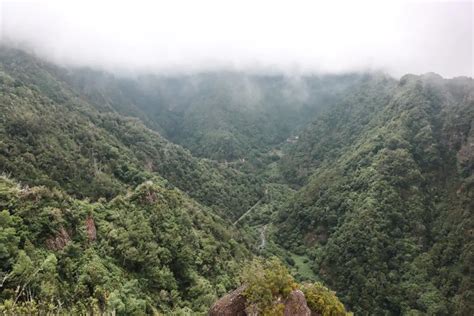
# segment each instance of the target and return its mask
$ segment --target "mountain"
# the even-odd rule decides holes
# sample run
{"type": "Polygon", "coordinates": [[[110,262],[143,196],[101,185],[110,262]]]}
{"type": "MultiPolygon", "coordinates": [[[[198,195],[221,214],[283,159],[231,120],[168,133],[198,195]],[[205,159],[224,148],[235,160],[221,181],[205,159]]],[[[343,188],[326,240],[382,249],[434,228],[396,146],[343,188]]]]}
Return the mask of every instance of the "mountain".
{"type": "Polygon", "coordinates": [[[254,241],[234,228],[229,222],[255,203],[262,193],[260,180],[218,162],[195,158],[187,150],[171,143],[136,119],[115,113],[100,112],[51,70],[54,66],[20,51],[2,48],[0,56],[0,169],[3,175],[0,180],[1,233],[0,237],[2,313],[69,312],[79,313],[116,312],[120,314],[141,314],[161,311],[179,313],[206,311],[214,299],[232,288],[239,266],[235,263],[251,257],[254,241]]]}
{"type": "Polygon", "coordinates": [[[282,161],[282,170],[291,180],[306,183],[279,213],[278,238],[285,247],[311,257],[313,271],[358,313],[381,314],[402,314],[425,313],[429,315],[472,314],[472,232],[474,150],[472,141],[474,134],[474,81],[469,78],[444,79],[432,73],[422,76],[405,75],[398,82],[382,79],[361,90],[350,93],[345,101],[317,119],[301,133],[298,141],[290,148],[282,161]]]}
{"type": "Polygon", "coordinates": [[[435,74],[407,75],[398,80],[382,73],[297,76],[228,72],[164,75],[117,75],[93,69],[60,67],[19,50],[2,47],[0,51],[0,309],[1,313],[19,314],[34,313],[203,314],[227,300],[225,294],[244,287],[245,307],[261,313],[281,314],[291,297],[306,299],[306,309],[322,315],[344,315],[349,311],[364,315],[473,315],[473,258],[474,83],[472,78],[445,79],[435,74]]]}
{"type": "Polygon", "coordinates": [[[101,197],[110,198],[126,190],[129,185],[135,186],[156,175],[168,180],[169,184],[177,187],[202,203],[213,208],[222,216],[234,218],[259,199],[261,192],[259,180],[217,162],[195,158],[186,150],[168,141],[136,119],[113,112],[100,112],[69,85],[55,76],[55,72],[49,70],[53,66],[19,51],[6,49],[1,51],[1,119],[0,169],[20,182],[30,185],[44,185],[63,189],[68,193],[80,198],[87,197],[97,199],[101,197]]]}
{"type": "Polygon", "coordinates": [[[279,75],[253,75],[235,72],[199,73],[192,75],[160,76],[153,75],[139,76],[133,79],[120,77],[88,69],[76,69],[68,72],[57,70],[61,78],[72,86],[100,110],[105,111],[114,110],[123,115],[139,117],[148,127],[161,133],[168,139],[190,150],[193,155],[221,161],[249,160],[255,164],[261,165],[268,161],[265,154],[273,148],[286,140],[292,132],[306,123],[322,109],[330,106],[347,90],[365,80],[364,76],[359,74],[300,77],[287,77],[279,75]]]}
{"type": "Polygon", "coordinates": [[[176,189],[167,189],[164,183],[150,181],[123,195],[119,195],[110,201],[89,202],[75,199],[58,190],[41,187],[23,187],[3,176],[0,180],[0,223],[2,292],[2,313],[18,314],[44,312],[90,314],[116,311],[120,314],[150,314],[158,311],[179,313],[189,311],[204,312],[215,299],[234,286],[233,278],[239,271],[235,262],[250,257],[249,251],[241,235],[207,209],[176,189]]]}

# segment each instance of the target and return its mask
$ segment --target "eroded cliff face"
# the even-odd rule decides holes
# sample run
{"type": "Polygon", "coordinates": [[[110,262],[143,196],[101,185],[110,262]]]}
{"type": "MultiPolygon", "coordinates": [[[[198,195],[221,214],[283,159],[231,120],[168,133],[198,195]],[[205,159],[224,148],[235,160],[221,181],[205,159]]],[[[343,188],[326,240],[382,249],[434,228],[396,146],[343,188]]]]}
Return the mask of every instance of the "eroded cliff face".
{"type": "MultiPolygon", "coordinates": [[[[261,314],[256,306],[248,302],[243,294],[247,286],[243,285],[232,292],[224,296],[220,300],[216,301],[209,311],[208,316],[256,316],[261,314]]],[[[278,299],[273,303],[278,304],[282,304],[282,315],[287,316],[316,316],[321,315],[318,313],[309,309],[304,293],[298,289],[291,292],[286,299],[278,299]]]]}
{"type": "Polygon", "coordinates": [[[293,290],[289,295],[284,304],[285,305],[284,314],[285,316],[296,315],[304,316],[317,315],[317,313],[313,314],[307,304],[305,296],[301,290],[293,290]]]}
{"type": "Polygon", "coordinates": [[[246,306],[246,300],[243,294],[246,287],[241,285],[240,287],[216,301],[209,311],[209,316],[229,316],[234,315],[239,316],[243,316],[247,315],[246,310],[245,312],[246,306]]]}

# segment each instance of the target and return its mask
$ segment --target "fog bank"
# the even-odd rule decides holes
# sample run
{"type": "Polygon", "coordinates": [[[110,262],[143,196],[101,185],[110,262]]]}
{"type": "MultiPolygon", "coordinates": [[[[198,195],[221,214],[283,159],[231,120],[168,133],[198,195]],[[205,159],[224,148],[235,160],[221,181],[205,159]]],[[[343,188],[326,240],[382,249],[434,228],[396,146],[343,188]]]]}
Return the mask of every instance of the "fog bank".
{"type": "Polygon", "coordinates": [[[187,72],[224,69],[254,71],[278,71],[302,73],[313,72],[342,72],[364,70],[383,70],[395,76],[412,73],[436,72],[446,77],[465,75],[473,77],[473,5],[471,1],[324,1],[214,1],[210,0],[190,1],[135,1],[92,0],[70,1],[18,1],[2,0],[0,7],[0,35],[3,42],[30,48],[41,56],[65,65],[88,66],[110,70],[158,72],[187,72]]]}

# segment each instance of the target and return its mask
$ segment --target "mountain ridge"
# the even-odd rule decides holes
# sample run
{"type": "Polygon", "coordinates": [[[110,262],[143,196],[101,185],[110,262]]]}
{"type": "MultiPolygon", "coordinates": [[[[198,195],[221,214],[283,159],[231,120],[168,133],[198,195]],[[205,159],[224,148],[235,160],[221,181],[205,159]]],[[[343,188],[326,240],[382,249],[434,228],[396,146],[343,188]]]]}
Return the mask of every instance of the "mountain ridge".
{"type": "MultiPolygon", "coordinates": [[[[47,309],[47,302],[58,298],[66,304],[61,311],[91,312],[204,314],[216,299],[239,285],[239,271],[253,256],[279,257],[299,282],[322,281],[333,290],[348,309],[358,314],[465,315],[474,310],[470,298],[474,292],[471,274],[474,149],[474,84],[472,78],[445,79],[436,74],[406,75],[397,80],[381,73],[317,76],[295,79],[228,73],[124,79],[91,70],[62,68],[19,51],[2,47],[0,53],[0,169],[4,175],[0,180],[0,255],[4,260],[0,295],[2,311],[28,312],[28,308],[47,309]],[[43,267],[35,273],[34,265],[43,267]]],[[[326,293],[317,287],[316,296],[326,293]]]]}

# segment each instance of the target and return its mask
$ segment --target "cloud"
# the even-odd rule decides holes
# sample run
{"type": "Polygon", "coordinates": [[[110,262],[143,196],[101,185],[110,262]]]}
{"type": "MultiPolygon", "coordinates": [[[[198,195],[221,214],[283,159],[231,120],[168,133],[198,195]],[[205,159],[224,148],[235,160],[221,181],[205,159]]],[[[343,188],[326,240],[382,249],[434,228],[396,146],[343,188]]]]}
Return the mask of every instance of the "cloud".
{"type": "Polygon", "coordinates": [[[261,71],[332,72],[380,69],[397,76],[407,73],[437,72],[448,77],[462,75],[473,76],[473,6],[471,1],[460,2],[446,1],[288,1],[248,1],[200,0],[148,1],[86,0],[18,1],[0,0],[1,35],[3,41],[19,43],[31,47],[39,54],[60,63],[113,69],[148,71],[193,71],[225,68],[230,69],[261,71]]]}

